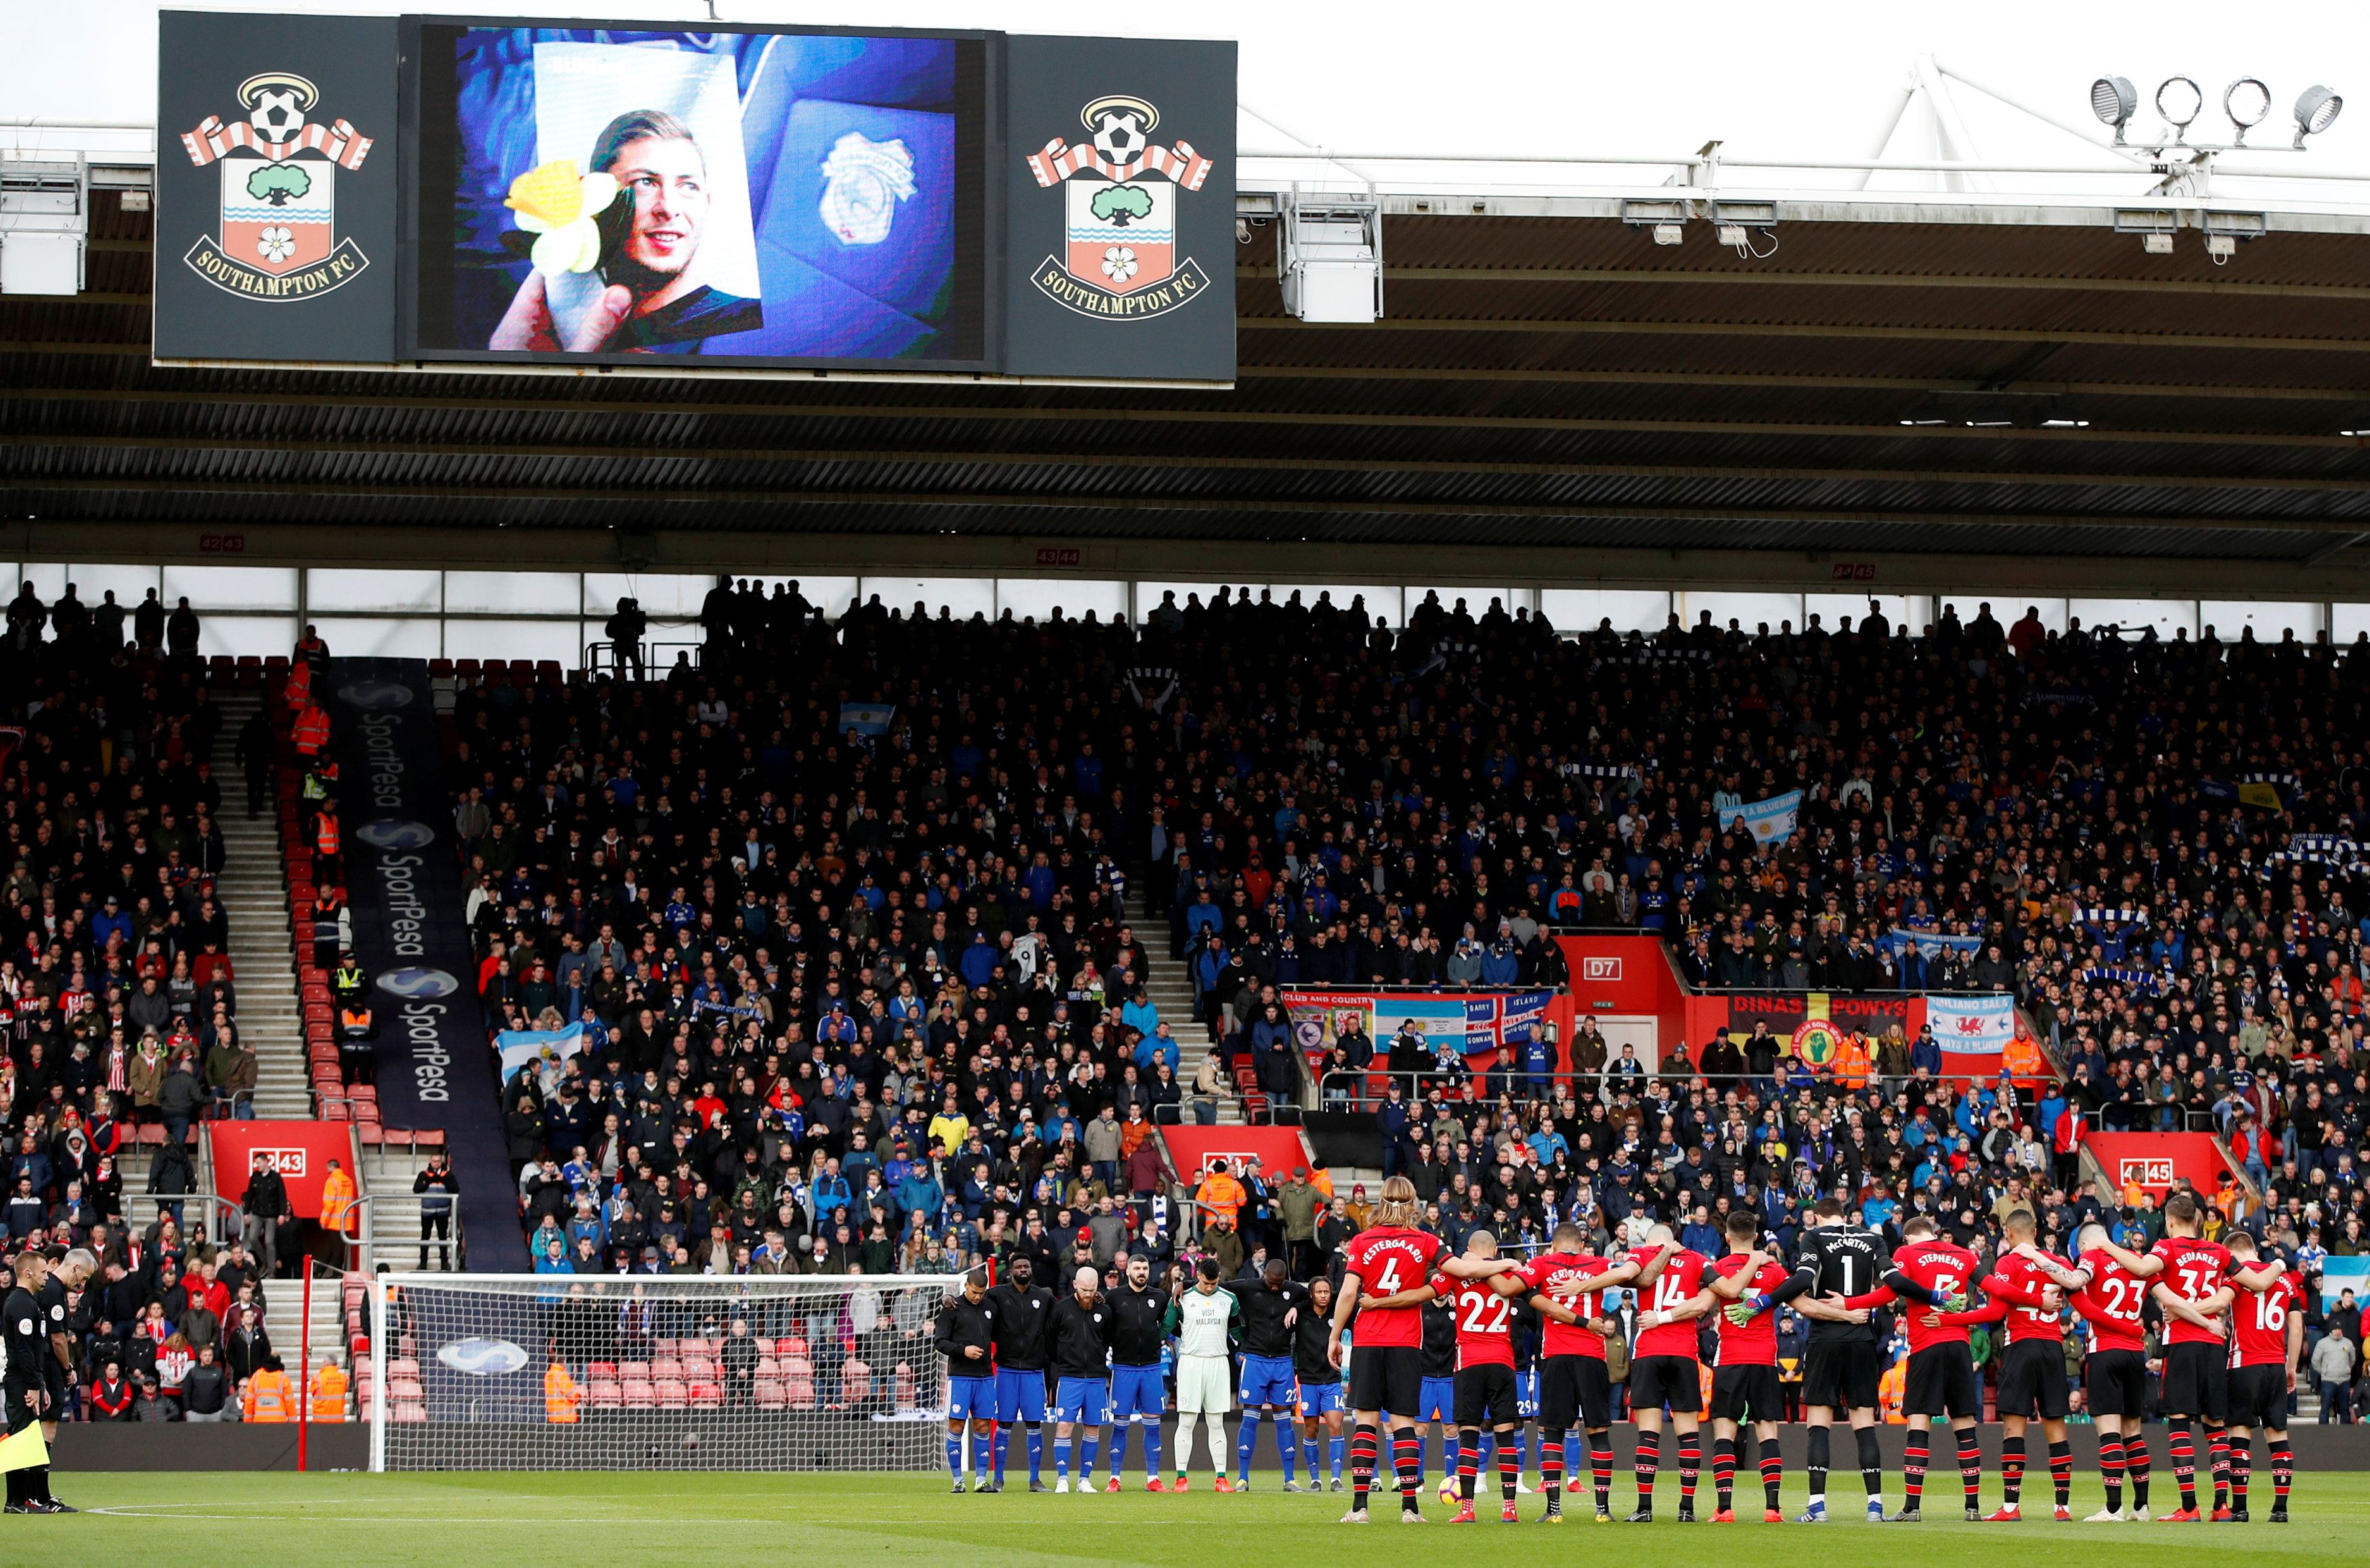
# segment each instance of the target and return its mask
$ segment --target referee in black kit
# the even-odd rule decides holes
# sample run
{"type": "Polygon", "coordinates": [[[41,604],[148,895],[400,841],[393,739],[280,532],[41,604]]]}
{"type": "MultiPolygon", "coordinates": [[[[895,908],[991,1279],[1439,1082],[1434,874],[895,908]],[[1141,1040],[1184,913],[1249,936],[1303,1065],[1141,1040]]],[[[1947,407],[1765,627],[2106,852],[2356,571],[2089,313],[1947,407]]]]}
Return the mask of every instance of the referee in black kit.
{"type": "MultiPolygon", "coordinates": [[[[66,1407],[68,1386],[77,1376],[68,1301],[70,1292],[82,1292],[97,1265],[92,1252],[75,1247],[55,1262],[45,1263],[36,1294],[43,1331],[51,1352],[42,1361],[48,1400],[41,1417],[45,1445],[53,1455],[60,1424],[66,1407]]],[[[78,1511],[60,1502],[51,1489],[52,1464],[40,1465],[29,1486],[29,1499],[50,1513],[74,1513],[78,1511]]]]}
{"type": "MultiPolygon", "coordinates": [[[[4,1403],[6,1431],[12,1437],[50,1413],[50,1380],[46,1366],[55,1358],[38,1296],[47,1272],[45,1259],[29,1247],[17,1256],[14,1265],[14,1287],[0,1302],[0,1346],[5,1346],[5,1371],[0,1371],[0,1403],[4,1403]]],[[[40,1497],[45,1487],[42,1470],[29,1467],[6,1471],[5,1513],[13,1514],[44,1514],[61,1511],[40,1497]]]]}

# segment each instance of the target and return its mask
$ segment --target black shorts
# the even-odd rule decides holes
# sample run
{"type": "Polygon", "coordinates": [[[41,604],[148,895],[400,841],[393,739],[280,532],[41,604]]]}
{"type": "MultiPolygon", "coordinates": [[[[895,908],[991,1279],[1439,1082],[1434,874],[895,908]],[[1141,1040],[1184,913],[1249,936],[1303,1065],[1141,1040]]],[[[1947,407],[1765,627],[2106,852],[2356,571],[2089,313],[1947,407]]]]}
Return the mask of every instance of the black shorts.
{"type": "Polygon", "coordinates": [[[1593,1432],[1610,1426],[1612,1413],[1611,1385],[1605,1362],[1601,1357],[1574,1354],[1544,1356],[1540,1364],[1540,1423],[1543,1433],[1559,1434],[1578,1424],[1593,1432]]]}
{"type": "Polygon", "coordinates": [[[1461,1428],[1512,1424],[1517,1420],[1517,1388],[1513,1367],[1486,1364],[1459,1369],[1455,1375],[1455,1420],[1461,1428]]]}
{"type": "Polygon", "coordinates": [[[2192,1342],[2169,1345],[2166,1349],[2163,1363],[2163,1408],[2168,1416],[2202,1418],[2215,1422],[2223,1422],[2227,1404],[2226,1349],[2222,1345],[2192,1342]]]}
{"type": "Polygon", "coordinates": [[[1349,1368],[1350,1407],[1353,1413],[1372,1411],[1413,1419],[1420,1412],[1422,1378],[1422,1350],[1416,1346],[1368,1346],[1352,1345],[1349,1368]]]}
{"type": "Polygon", "coordinates": [[[2146,1411],[2148,1377],[2145,1354],[2128,1349],[2110,1349],[2092,1352],[2085,1368],[2088,1412],[2094,1418],[2102,1415],[2120,1415],[2140,1420],[2146,1411]]]}
{"type": "Polygon", "coordinates": [[[1674,1413],[1695,1414],[1701,1411],[1700,1363],[1692,1356],[1660,1355],[1635,1358],[1627,1379],[1633,1418],[1640,1411],[1658,1411],[1666,1405],[1674,1413]]]}
{"type": "Polygon", "coordinates": [[[2063,1345],[2054,1341],[2027,1340],[2009,1344],[2005,1349],[1997,1394],[1997,1413],[2003,1417],[2012,1415],[2063,1421],[2068,1412],[2069,1393],[2063,1345]]]}
{"type": "Polygon", "coordinates": [[[1805,1407],[1824,1407],[1834,1410],[1872,1409],[1878,1403],[1878,1390],[1883,1368],[1881,1349],[1870,1340],[1812,1342],[1805,1350],[1802,1402],[1805,1407]]]}
{"type": "Polygon", "coordinates": [[[1749,1422],[1779,1422],[1784,1420],[1784,1398],[1775,1365],[1720,1366],[1714,1369],[1710,1413],[1713,1419],[1733,1422],[1741,1426],[1749,1422]]]}
{"type": "Polygon", "coordinates": [[[1911,1355],[1905,1368],[1904,1413],[1913,1416],[1983,1419],[1983,1383],[1973,1366],[1970,1347],[1964,1344],[1946,1343],[1928,1346],[1911,1355]]]}
{"type": "Polygon", "coordinates": [[[0,1380],[0,1402],[5,1402],[6,1431],[12,1436],[34,1424],[41,1416],[29,1406],[26,1397],[35,1385],[32,1378],[11,1375],[0,1380]]]}
{"type": "Polygon", "coordinates": [[[2261,1431],[2285,1431],[2288,1424],[2288,1390],[2285,1370],[2278,1365],[2256,1365],[2229,1369],[2227,1373],[2228,1425],[2261,1431]]]}

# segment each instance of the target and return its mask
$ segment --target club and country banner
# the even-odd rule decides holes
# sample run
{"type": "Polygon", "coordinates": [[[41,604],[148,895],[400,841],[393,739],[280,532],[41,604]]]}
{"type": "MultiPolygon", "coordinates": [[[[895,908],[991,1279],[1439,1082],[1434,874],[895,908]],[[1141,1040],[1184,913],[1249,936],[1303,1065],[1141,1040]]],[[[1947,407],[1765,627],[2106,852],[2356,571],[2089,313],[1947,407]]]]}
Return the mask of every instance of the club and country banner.
{"type": "Polygon", "coordinates": [[[2014,999],[2007,993],[1951,994],[1930,994],[1926,998],[1927,1018],[1945,1056],[1973,1053],[1996,1055],[2006,1050],[2017,1036],[2014,999]]]}
{"type": "Polygon", "coordinates": [[[1912,999],[1906,996],[1865,996],[1801,991],[1798,993],[1740,993],[1709,1000],[1726,1002],[1726,1018],[1716,1024],[1740,1044],[1751,1036],[1756,1024],[1766,1024],[1772,1034],[1789,1040],[1809,1024],[1825,1025],[1834,1034],[1859,1033],[1874,1039],[1898,1026],[1905,1035],[1911,1032],[1912,999]]]}
{"type": "Polygon", "coordinates": [[[1501,1043],[1519,1048],[1551,1019],[1558,997],[1547,990],[1477,993],[1286,990],[1283,995],[1295,1041],[1315,1067],[1320,1065],[1352,1019],[1372,1041],[1379,1067],[1394,1038],[1409,1028],[1424,1037],[1437,1054],[1442,1042],[1449,1042],[1477,1067],[1489,1064],[1501,1043]]]}
{"type": "Polygon", "coordinates": [[[450,803],[442,787],[440,746],[425,660],[386,658],[331,659],[328,681],[348,847],[346,876],[357,956],[374,982],[376,1081],[382,1119],[388,1127],[443,1129],[460,1187],[459,1206],[476,1267],[525,1270],[493,1077],[488,1070],[486,1029],[475,985],[476,961],[466,926],[459,869],[451,844],[450,803]]]}
{"type": "Polygon", "coordinates": [[[1720,825],[1724,830],[1738,823],[1743,823],[1756,843],[1783,842],[1796,831],[1802,802],[1802,792],[1799,789],[1732,807],[1722,807],[1719,813],[1720,825]]]}

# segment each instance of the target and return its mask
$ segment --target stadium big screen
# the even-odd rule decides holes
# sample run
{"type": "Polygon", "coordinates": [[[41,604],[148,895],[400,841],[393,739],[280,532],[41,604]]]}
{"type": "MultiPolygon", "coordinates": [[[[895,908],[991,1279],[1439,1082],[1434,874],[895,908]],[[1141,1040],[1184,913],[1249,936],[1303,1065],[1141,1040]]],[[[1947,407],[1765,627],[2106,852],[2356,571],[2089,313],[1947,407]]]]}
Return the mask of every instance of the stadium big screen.
{"type": "Polygon", "coordinates": [[[681,32],[426,22],[420,30],[417,349],[422,358],[460,360],[673,354],[734,365],[775,361],[925,361],[948,369],[985,369],[986,269],[984,248],[987,43],[983,37],[877,36],[842,32],[681,32]]]}
{"type": "Polygon", "coordinates": [[[1234,377],[1235,45],[1224,42],[752,26],[700,31],[547,19],[160,13],[158,118],[180,150],[159,162],[155,353],[162,363],[293,362],[420,368],[938,374],[1227,385],[1234,377]]]}

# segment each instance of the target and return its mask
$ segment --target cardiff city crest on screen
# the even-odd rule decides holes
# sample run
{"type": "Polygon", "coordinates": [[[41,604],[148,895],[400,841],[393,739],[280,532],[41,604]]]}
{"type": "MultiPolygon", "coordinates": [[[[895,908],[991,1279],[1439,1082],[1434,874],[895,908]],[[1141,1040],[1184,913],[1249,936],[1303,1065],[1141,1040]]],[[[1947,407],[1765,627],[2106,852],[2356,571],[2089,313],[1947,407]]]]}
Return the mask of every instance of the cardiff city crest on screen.
{"type": "Polygon", "coordinates": [[[1141,98],[1111,95],[1087,103],[1079,115],[1089,139],[1068,144],[1058,135],[1026,158],[1041,188],[1062,190],[1065,244],[1037,267],[1031,281],[1056,303],[1081,315],[1111,319],[1140,319],[1162,315],[1189,303],[1207,287],[1208,279],[1194,258],[1179,255],[1177,205],[1199,194],[1214,165],[1181,139],[1166,147],[1151,140],[1161,120],[1157,109],[1141,98]]]}
{"type": "Polygon", "coordinates": [[[219,166],[221,197],[217,234],[200,237],[184,256],[185,264],[217,287],[246,299],[271,302],[317,298],[361,274],[369,261],[358,246],[336,234],[334,188],[338,169],[359,170],[374,143],[342,118],[325,124],[306,119],[319,97],[313,84],[302,76],[276,72],[249,76],[235,94],[247,117],[227,124],[212,114],[180,139],[194,166],[219,166]]]}

